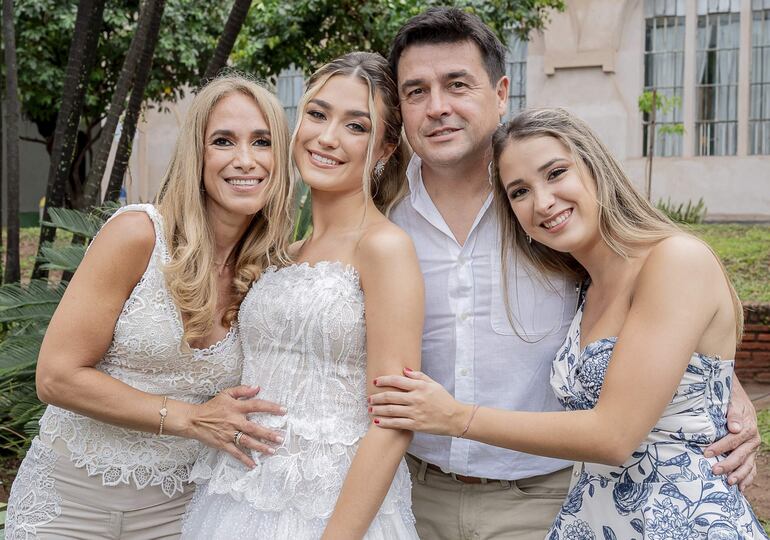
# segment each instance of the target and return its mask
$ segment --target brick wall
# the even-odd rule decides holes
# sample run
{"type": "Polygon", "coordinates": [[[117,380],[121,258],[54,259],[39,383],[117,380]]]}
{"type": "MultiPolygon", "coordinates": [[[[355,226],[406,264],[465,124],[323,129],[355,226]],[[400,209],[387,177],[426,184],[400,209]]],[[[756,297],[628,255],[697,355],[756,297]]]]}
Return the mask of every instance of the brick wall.
{"type": "Polygon", "coordinates": [[[752,380],[764,383],[770,383],[770,304],[752,303],[745,303],[744,308],[744,334],[742,342],[736,354],[736,372],[742,382],[752,380]]]}

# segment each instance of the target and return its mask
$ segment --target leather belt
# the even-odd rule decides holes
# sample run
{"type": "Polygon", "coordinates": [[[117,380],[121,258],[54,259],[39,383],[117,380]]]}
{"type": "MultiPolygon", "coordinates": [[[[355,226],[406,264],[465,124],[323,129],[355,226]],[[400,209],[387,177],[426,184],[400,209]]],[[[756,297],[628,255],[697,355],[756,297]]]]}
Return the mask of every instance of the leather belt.
{"type": "Polygon", "coordinates": [[[466,484],[485,484],[491,482],[507,482],[498,480],[468,476],[452,473],[447,473],[441,470],[440,466],[425,462],[426,468],[432,471],[437,472],[445,476],[449,476],[453,479],[466,484]]]}

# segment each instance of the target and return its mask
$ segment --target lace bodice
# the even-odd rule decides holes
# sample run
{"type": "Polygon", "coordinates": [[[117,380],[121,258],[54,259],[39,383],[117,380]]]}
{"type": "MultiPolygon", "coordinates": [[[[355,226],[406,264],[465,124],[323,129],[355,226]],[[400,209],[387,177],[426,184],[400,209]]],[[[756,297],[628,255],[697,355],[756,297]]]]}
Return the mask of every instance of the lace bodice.
{"type": "MultiPolygon", "coordinates": [[[[260,397],[287,406],[288,412],[284,417],[256,413],[251,420],[284,432],[285,441],[272,456],[252,453],[258,468],[249,470],[227,454],[210,451],[197,462],[192,474],[193,479],[209,480],[208,493],[228,494],[235,499],[248,501],[254,509],[277,512],[289,509],[307,518],[330,517],[360,439],[369,428],[366,400],[366,348],[363,296],[356,271],[337,262],[322,262],[313,267],[305,264],[267,270],[253,286],[242,305],[239,320],[244,349],[243,384],[260,384],[260,397]]],[[[404,471],[397,476],[380,511],[384,513],[398,512],[399,501],[408,501],[409,479],[404,471]]]]}
{"type": "MultiPolygon", "coordinates": [[[[161,267],[169,258],[160,215],[152,205],[145,204],[122,207],[115,215],[130,211],[145,211],[152,220],[155,229],[156,241],[146,270],[126,301],[116,323],[112,342],[103,358],[95,368],[139,390],[192,403],[202,403],[219,391],[238,383],[242,365],[242,353],[237,329],[233,328],[221,341],[205,349],[190,349],[182,344],[183,329],[181,316],[167,288],[161,267]]],[[[117,427],[50,405],[40,421],[42,435],[52,440],[59,438],[64,441],[76,466],[85,467],[90,475],[102,475],[105,486],[133,481],[139,489],[149,485],[160,485],[168,496],[183,489],[193,462],[201,450],[199,441],[170,436],[161,436],[117,427]]]]}

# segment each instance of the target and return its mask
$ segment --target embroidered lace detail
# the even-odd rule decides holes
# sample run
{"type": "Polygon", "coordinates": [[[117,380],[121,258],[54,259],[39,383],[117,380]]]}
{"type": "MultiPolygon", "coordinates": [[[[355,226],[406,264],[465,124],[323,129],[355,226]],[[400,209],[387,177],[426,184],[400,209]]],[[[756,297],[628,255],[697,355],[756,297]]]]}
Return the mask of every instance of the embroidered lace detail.
{"type": "MultiPolygon", "coordinates": [[[[161,216],[152,205],[130,205],[119,210],[115,215],[128,211],[145,211],[155,225],[156,243],[146,270],[124,305],[116,324],[112,343],[97,369],[139,390],[193,403],[202,403],[223,389],[238,384],[242,362],[242,353],[237,328],[233,327],[221,341],[205,349],[191,349],[183,344],[183,328],[180,314],[167,288],[161,268],[168,260],[168,249],[164,238],[161,216]]],[[[89,475],[101,475],[106,486],[132,482],[139,488],[159,485],[169,497],[182,490],[201,445],[197,441],[174,437],[156,437],[151,434],[112,426],[54,406],[49,406],[40,422],[42,432],[54,440],[60,437],[66,444],[76,467],[85,467],[89,475]]]]}
{"type": "MultiPolygon", "coordinates": [[[[292,528],[301,538],[314,537],[309,531],[331,515],[360,441],[370,427],[366,404],[366,343],[363,294],[356,269],[338,262],[322,262],[313,266],[302,264],[279,269],[269,268],[253,286],[242,304],[239,320],[245,359],[242,384],[259,384],[263,389],[259,397],[286,405],[289,413],[284,416],[254,414],[250,420],[283,431],[285,441],[271,457],[252,452],[257,468],[250,470],[225,453],[208,450],[197,461],[191,474],[192,481],[209,481],[188,511],[185,531],[209,530],[202,523],[219,521],[208,504],[226,494],[234,512],[239,502],[249,508],[255,523],[267,515],[269,523],[306,523],[292,528]]],[[[403,460],[378,515],[390,515],[389,520],[403,524],[412,524],[409,471],[403,460]]],[[[282,525],[264,537],[274,537],[282,525]]]]}
{"type": "Polygon", "coordinates": [[[55,481],[51,476],[58,456],[54,450],[45,446],[39,439],[35,438],[17,475],[10,494],[5,533],[6,540],[31,540],[36,538],[36,528],[50,522],[61,514],[61,497],[55,492],[55,481]]]}

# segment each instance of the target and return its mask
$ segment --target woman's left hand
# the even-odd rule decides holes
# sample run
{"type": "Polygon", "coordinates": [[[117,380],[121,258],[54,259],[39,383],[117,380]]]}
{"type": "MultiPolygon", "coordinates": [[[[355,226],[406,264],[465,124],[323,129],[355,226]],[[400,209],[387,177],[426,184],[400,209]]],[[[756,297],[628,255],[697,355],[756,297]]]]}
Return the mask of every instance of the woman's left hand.
{"type": "Polygon", "coordinates": [[[369,396],[369,412],[373,416],[375,424],[383,428],[408,430],[442,435],[457,436],[461,434],[472,411],[472,406],[458,402],[439,384],[423,373],[404,368],[404,376],[387,375],[378,377],[374,382],[375,386],[396,388],[401,391],[389,390],[369,396]]]}

